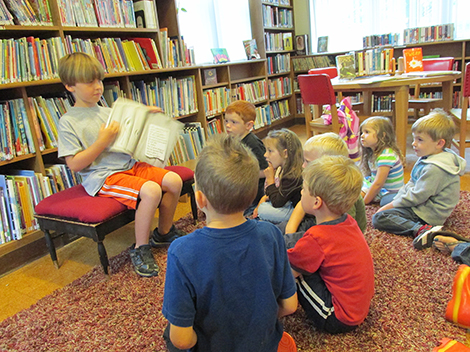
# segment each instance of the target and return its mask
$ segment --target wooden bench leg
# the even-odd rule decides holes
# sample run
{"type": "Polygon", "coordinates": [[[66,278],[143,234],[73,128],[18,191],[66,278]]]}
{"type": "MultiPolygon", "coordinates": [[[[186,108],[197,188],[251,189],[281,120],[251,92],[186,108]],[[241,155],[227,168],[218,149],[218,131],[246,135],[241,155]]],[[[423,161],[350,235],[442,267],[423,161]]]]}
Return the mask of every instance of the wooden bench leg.
{"type": "Polygon", "coordinates": [[[100,242],[97,242],[99,255],[100,257],[100,261],[103,268],[105,274],[108,275],[109,275],[109,265],[108,256],[104,245],[102,241],[98,241],[100,242]]]}
{"type": "Polygon", "coordinates": [[[195,194],[193,189],[189,192],[190,198],[191,208],[193,217],[193,221],[195,225],[198,218],[198,210],[195,198],[195,194]]]}
{"type": "Polygon", "coordinates": [[[55,246],[54,244],[50,233],[49,230],[45,230],[43,231],[44,233],[46,242],[49,252],[51,258],[53,262],[55,267],[58,269],[59,267],[55,246]]]}

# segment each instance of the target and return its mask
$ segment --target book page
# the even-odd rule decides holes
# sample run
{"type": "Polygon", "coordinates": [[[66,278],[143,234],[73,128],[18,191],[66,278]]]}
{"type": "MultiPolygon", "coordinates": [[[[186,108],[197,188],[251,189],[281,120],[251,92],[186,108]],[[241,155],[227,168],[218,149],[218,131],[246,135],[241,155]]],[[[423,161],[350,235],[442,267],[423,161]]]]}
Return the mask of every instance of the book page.
{"type": "Polygon", "coordinates": [[[167,147],[169,134],[169,130],[165,128],[152,124],[149,127],[149,132],[147,136],[145,155],[150,158],[156,158],[161,160],[165,160],[166,151],[167,147]]]}

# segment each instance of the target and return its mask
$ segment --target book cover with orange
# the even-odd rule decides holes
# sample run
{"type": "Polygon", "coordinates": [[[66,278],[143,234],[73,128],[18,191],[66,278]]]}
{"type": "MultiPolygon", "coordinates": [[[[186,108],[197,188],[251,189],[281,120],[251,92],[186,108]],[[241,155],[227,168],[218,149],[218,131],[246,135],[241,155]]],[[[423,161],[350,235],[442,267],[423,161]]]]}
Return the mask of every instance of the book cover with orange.
{"type": "Polygon", "coordinates": [[[421,47],[417,47],[415,48],[403,49],[404,67],[405,65],[404,69],[405,73],[423,71],[423,60],[422,49],[421,47]]]}

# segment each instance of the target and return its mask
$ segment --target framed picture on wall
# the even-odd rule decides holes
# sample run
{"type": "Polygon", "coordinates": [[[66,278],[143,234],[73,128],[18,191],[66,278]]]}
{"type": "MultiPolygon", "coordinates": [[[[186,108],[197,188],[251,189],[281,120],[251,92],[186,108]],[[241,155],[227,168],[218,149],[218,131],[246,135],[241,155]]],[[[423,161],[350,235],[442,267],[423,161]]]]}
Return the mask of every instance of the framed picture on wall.
{"type": "Polygon", "coordinates": [[[318,37],[318,44],[317,51],[318,53],[327,52],[328,50],[328,36],[320,36],[322,37],[318,37]]]}

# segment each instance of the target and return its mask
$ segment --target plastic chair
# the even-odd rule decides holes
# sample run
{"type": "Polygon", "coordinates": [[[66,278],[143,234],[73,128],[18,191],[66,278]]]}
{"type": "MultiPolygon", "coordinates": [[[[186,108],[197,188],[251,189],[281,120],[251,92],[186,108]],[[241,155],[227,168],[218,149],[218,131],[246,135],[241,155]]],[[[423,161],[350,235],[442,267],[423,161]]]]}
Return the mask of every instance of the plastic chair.
{"type": "Polygon", "coordinates": [[[327,132],[333,132],[339,134],[340,127],[336,104],[336,98],[334,90],[331,83],[330,77],[326,74],[309,74],[297,76],[301,95],[304,106],[307,139],[316,134],[327,132]],[[331,107],[332,125],[325,125],[321,117],[323,109],[323,105],[330,105],[331,107]],[[313,114],[309,106],[313,104],[313,114]]]}
{"type": "MultiPolygon", "coordinates": [[[[338,72],[337,67],[324,67],[322,68],[314,68],[309,70],[307,74],[326,74],[332,79],[338,76],[338,72]]],[[[363,102],[356,102],[352,104],[353,109],[360,115],[364,114],[363,113],[363,102]]],[[[338,92],[338,101],[341,101],[343,97],[342,92],[338,92]]]]}
{"type": "Polygon", "coordinates": [[[281,339],[278,346],[278,352],[296,352],[297,350],[296,344],[293,338],[288,333],[284,331],[281,339]]]}
{"type": "Polygon", "coordinates": [[[465,149],[470,146],[470,141],[467,141],[467,124],[469,116],[469,107],[470,85],[470,63],[467,63],[465,69],[464,77],[462,87],[461,108],[457,109],[451,109],[451,114],[455,123],[458,128],[459,139],[458,140],[454,138],[452,142],[458,149],[461,157],[465,158],[465,149]]]}
{"type": "MultiPolygon", "coordinates": [[[[443,99],[433,98],[419,98],[420,92],[420,85],[416,85],[414,92],[414,97],[409,100],[409,108],[414,109],[414,115],[415,119],[418,119],[420,110],[424,110],[424,115],[428,115],[432,108],[441,107],[443,103],[443,99]]],[[[439,58],[423,59],[423,71],[451,71],[453,67],[454,59],[453,57],[442,57],[444,58],[439,58]]]]}

